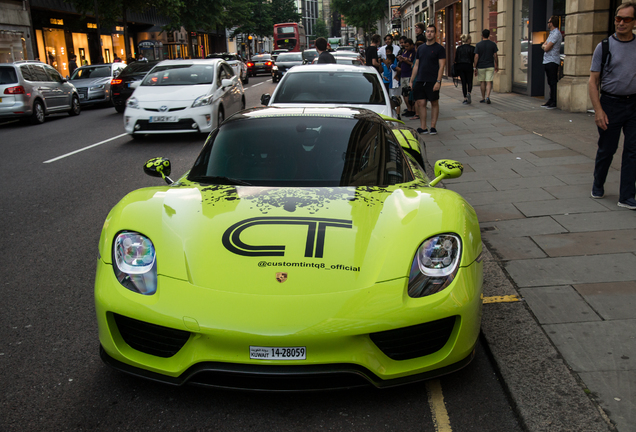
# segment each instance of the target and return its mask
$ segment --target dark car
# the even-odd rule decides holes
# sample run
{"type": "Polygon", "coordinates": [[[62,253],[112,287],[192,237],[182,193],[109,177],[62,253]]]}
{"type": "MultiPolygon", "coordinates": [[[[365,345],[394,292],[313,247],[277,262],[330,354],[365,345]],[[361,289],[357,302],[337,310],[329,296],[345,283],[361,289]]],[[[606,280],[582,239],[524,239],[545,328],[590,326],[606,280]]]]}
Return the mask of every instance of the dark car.
{"type": "Polygon", "coordinates": [[[289,52],[287,53],[281,53],[278,57],[272,69],[272,79],[274,83],[278,82],[286,72],[289,69],[294,66],[303,64],[303,60],[301,52],[289,52]]]}
{"type": "Polygon", "coordinates": [[[307,49],[302,52],[302,56],[305,63],[307,63],[311,64],[313,61],[318,55],[318,53],[316,49],[307,49]]]}
{"type": "Polygon", "coordinates": [[[272,70],[273,62],[272,58],[270,54],[261,54],[252,56],[251,60],[247,62],[247,66],[248,76],[255,76],[259,73],[265,73],[269,74],[272,70]]]}
{"type": "Polygon", "coordinates": [[[272,58],[275,62],[276,61],[279,54],[288,52],[288,50],[286,49],[276,49],[278,50],[274,50],[272,54],[272,58]]]}
{"type": "Polygon", "coordinates": [[[139,61],[129,64],[119,75],[119,76],[111,80],[111,87],[112,101],[118,113],[124,113],[126,106],[126,102],[133,92],[135,88],[131,88],[131,83],[142,80],[147,74],[159,61],[139,61]]]}

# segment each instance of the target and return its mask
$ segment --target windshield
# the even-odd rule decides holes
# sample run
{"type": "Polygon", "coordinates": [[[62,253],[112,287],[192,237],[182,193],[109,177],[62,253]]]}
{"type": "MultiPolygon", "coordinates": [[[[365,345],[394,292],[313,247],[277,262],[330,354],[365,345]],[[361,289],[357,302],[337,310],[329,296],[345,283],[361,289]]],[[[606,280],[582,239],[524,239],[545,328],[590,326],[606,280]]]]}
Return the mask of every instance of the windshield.
{"type": "Polygon", "coordinates": [[[267,61],[271,60],[271,55],[267,54],[268,55],[257,55],[252,57],[252,61],[267,61]]]}
{"type": "Polygon", "coordinates": [[[179,64],[177,65],[165,65],[155,67],[145,78],[141,85],[144,86],[185,86],[211,84],[214,79],[214,66],[207,64],[179,64]]]}
{"type": "Polygon", "coordinates": [[[302,52],[302,57],[310,62],[318,55],[316,50],[306,50],[302,52]]]}
{"type": "Polygon", "coordinates": [[[281,53],[277,58],[276,62],[291,62],[296,61],[301,62],[303,61],[301,53],[281,53]]]}
{"type": "Polygon", "coordinates": [[[237,60],[235,55],[231,54],[210,54],[205,57],[209,59],[211,58],[222,59],[226,61],[232,61],[237,60]]]}
{"type": "Polygon", "coordinates": [[[222,184],[248,184],[258,186],[379,186],[401,183],[413,180],[400,148],[396,143],[392,133],[379,122],[368,120],[362,116],[320,117],[285,114],[284,118],[274,115],[265,117],[233,121],[222,126],[209,139],[188,176],[189,180],[203,183],[222,184]]]}
{"type": "Polygon", "coordinates": [[[320,103],[343,104],[363,104],[382,105],[386,104],[382,86],[375,73],[369,72],[360,73],[354,72],[312,71],[314,72],[301,72],[288,74],[279,86],[272,103],[320,103]]]}
{"type": "Polygon", "coordinates": [[[356,58],[352,57],[334,56],[335,59],[337,64],[353,65],[357,65],[359,66],[363,65],[361,61],[356,58]]]}
{"type": "Polygon", "coordinates": [[[153,66],[157,64],[157,62],[134,62],[129,65],[123,70],[119,76],[119,78],[126,76],[144,74],[151,70],[153,66]]]}
{"type": "Polygon", "coordinates": [[[84,67],[76,69],[71,78],[71,80],[75,80],[84,79],[94,78],[111,77],[111,70],[110,66],[98,66],[96,67],[84,67]]]}

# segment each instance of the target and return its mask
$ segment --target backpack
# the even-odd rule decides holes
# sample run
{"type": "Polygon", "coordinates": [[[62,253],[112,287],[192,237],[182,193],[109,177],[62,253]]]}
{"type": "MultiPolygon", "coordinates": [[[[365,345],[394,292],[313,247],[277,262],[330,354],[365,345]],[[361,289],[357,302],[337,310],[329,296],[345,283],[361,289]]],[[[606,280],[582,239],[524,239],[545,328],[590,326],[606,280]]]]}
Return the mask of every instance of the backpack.
{"type": "Polygon", "coordinates": [[[602,45],[602,58],[601,63],[600,78],[602,82],[602,78],[605,65],[608,64],[611,60],[611,54],[609,50],[609,38],[604,38],[601,43],[602,45]]]}

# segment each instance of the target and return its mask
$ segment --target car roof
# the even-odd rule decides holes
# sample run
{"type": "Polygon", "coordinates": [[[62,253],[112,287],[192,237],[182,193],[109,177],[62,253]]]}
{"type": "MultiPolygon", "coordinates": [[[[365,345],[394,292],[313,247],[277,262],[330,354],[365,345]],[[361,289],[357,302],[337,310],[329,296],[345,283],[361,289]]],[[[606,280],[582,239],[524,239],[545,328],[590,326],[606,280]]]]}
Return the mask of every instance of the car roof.
{"type": "Polygon", "coordinates": [[[238,120],[262,118],[274,118],[279,117],[288,121],[289,117],[294,116],[303,117],[301,116],[322,117],[345,118],[360,118],[361,115],[368,120],[381,123],[384,122],[381,116],[373,111],[367,109],[347,106],[335,107],[279,107],[270,106],[266,107],[257,107],[245,110],[231,116],[224,124],[228,124],[238,120]]]}
{"type": "Polygon", "coordinates": [[[287,73],[319,72],[348,72],[365,73],[374,72],[377,70],[375,68],[368,66],[345,65],[339,64],[329,63],[331,64],[311,64],[305,65],[301,68],[290,69],[287,73]]]}
{"type": "Polygon", "coordinates": [[[213,59],[192,59],[170,60],[164,60],[154,66],[178,65],[183,64],[213,64],[224,61],[223,59],[215,58],[213,59]]]}

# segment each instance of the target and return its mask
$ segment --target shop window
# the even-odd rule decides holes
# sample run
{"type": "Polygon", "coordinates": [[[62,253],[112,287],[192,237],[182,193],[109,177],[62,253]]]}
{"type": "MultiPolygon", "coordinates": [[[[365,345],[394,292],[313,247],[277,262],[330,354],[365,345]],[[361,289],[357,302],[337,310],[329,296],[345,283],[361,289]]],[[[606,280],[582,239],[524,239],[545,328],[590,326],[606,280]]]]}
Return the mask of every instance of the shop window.
{"type": "Polygon", "coordinates": [[[513,49],[513,83],[522,87],[527,87],[528,79],[528,67],[529,53],[532,43],[531,39],[529,11],[529,0],[514,0],[513,27],[513,36],[514,40],[513,49]]]}
{"type": "Polygon", "coordinates": [[[446,47],[446,10],[441,10],[436,13],[436,20],[435,24],[437,28],[437,42],[441,44],[442,46],[446,47]]]}
{"type": "Polygon", "coordinates": [[[76,63],[79,66],[91,64],[87,34],[83,33],[73,33],[72,37],[75,53],[77,57],[76,63]]]}
{"type": "Polygon", "coordinates": [[[112,63],[113,59],[113,46],[112,37],[109,35],[101,35],[102,47],[102,54],[104,63],[112,63]]]}
{"type": "Polygon", "coordinates": [[[43,28],[43,32],[45,59],[40,59],[55,68],[64,76],[68,75],[68,60],[64,30],[60,29],[43,28]]]}

